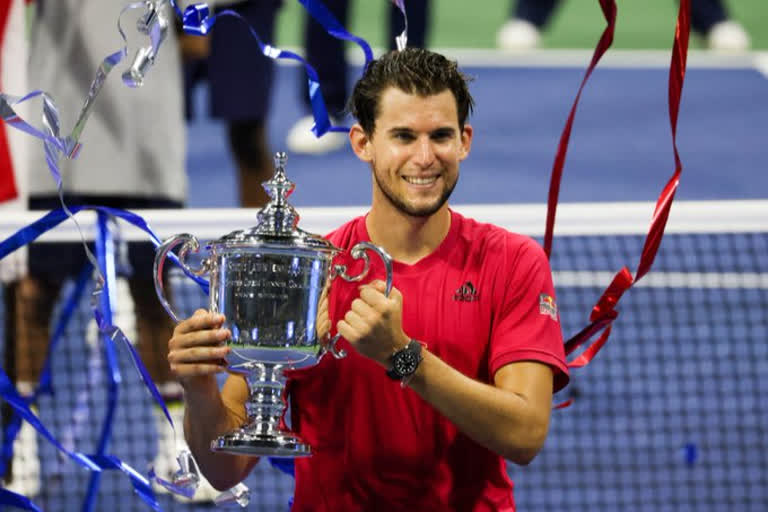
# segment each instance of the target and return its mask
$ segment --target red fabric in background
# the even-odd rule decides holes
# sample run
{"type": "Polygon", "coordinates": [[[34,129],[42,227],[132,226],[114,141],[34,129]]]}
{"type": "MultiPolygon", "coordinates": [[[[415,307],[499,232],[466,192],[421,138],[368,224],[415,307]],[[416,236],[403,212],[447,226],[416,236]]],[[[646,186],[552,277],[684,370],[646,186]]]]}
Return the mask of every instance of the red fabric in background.
{"type": "MultiPolygon", "coordinates": [[[[18,191],[13,170],[13,163],[11,158],[10,147],[7,135],[7,128],[5,122],[0,122],[0,202],[7,201],[18,197],[18,191]]],[[[3,70],[2,54],[12,0],[0,0],[0,70],[3,70]]],[[[2,75],[0,72],[0,92],[3,92],[2,75]]]]}

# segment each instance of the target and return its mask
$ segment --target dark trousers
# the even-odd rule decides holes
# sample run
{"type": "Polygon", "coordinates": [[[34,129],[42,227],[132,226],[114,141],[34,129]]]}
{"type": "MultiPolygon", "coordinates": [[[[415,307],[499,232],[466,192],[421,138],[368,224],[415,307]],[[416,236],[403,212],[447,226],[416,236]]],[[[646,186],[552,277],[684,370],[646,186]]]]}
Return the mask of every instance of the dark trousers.
{"type": "MultiPolygon", "coordinates": [[[[330,115],[340,115],[344,109],[348,94],[348,73],[346,60],[344,54],[345,42],[329,35],[318,22],[307,15],[305,26],[305,48],[307,61],[317,70],[322,92],[330,115]]],[[[406,4],[408,20],[408,47],[425,47],[428,25],[428,0],[408,0],[406,4]]],[[[389,8],[389,16],[388,41],[390,50],[395,48],[395,37],[404,30],[403,16],[398,8],[391,4],[389,8]]],[[[348,27],[349,15],[349,0],[325,0],[325,4],[343,26],[348,27]]],[[[308,83],[303,80],[302,99],[309,107],[308,83]]],[[[364,9],[368,7],[368,0],[357,3],[357,9],[364,9]]]]}

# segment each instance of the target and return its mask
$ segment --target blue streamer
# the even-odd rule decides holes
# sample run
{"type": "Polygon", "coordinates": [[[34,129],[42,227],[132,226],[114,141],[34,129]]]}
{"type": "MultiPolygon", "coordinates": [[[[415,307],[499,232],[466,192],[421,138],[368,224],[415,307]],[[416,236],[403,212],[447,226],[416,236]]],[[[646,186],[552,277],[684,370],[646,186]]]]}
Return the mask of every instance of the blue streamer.
{"type": "Polygon", "coordinates": [[[26,400],[20,396],[7,375],[4,370],[0,369],[0,395],[15,411],[44,437],[60,451],[77,463],[87,469],[97,472],[101,469],[96,463],[87,456],[79,452],[72,452],[63,447],[59,442],[45,427],[36,415],[31,410],[26,400]]]}
{"type": "MultiPolygon", "coordinates": [[[[103,212],[99,212],[98,219],[98,234],[95,245],[96,257],[104,280],[93,294],[93,309],[96,314],[99,307],[103,315],[103,322],[111,325],[113,307],[114,303],[110,294],[115,288],[114,255],[114,242],[107,224],[108,218],[103,212]]],[[[105,341],[103,345],[105,358],[107,365],[108,386],[107,391],[107,408],[97,449],[97,456],[104,456],[112,434],[112,428],[118,400],[119,384],[122,380],[115,350],[113,344],[102,334],[105,341]]],[[[85,512],[92,511],[100,483],[100,473],[92,473],[87,493],[81,510],[85,512]]]]}
{"type": "MultiPolygon", "coordinates": [[[[166,418],[175,430],[174,425],[163,399],[140,358],[130,342],[120,329],[112,325],[112,307],[109,298],[110,290],[114,290],[114,249],[107,234],[105,222],[108,216],[120,218],[147,232],[156,246],[161,243],[159,237],[153,232],[144,219],[133,213],[118,209],[83,205],[72,207],[70,214],[73,215],[82,210],[93,210],[99,212],[100,236],[96,243],[98,257],[103,275],[107,276],[96,293],[101,295],[101,307],[94,307],[94,315],[100,330],[105,340],[105,354],[107,361],[110,379],[108,394],[108,410],[99,444],[99,456],[107,457],[104,452],[109,442],[117,399],[117,385],[121,379],[113,342],[122,342],[128,349],[132,360],[145,386],[163,411],[166,418]]],[[[0,244],[0,258],[33,241],[68,218],[67,212],[62,207],[47,213],[37,221],[21,229],[0,244]]],[[[87,496],[83,506],[83,510],[92,510],[99,483],[99,475],[93,474],[91,480],[87,496]]],[[[50,362],[46,361],[47,372],[42,373],[39,390],[52,390],[50,383],[50,362]]],[[[146,491],[132,478],[134,488],[144,501],[152,505],[154,498],[153,493],[148,499],[146,491]]],[[[88,271],[84,270],[80,276],[83,283],[76,286],[73,296],[79,296],[87,281],[88,271]]],[[[200,284],[207,294],[209,284],[204,279],[188,274],[200,284]]],[[[11,425],[15,429],[6,440],[15,438],[19,427],[11,425]]],[[[48,439],[54,441],[57,447],[64,448],[51,435],[48,439]]],[[[3,446],[5,454],[12,451],[12,443],[10,448],[3,446]]],[[[25,407],[29,410],[26,400],[19,397],[25,407]]],[[[178,260],[174,255],[170,255],[173,261],[178,264],[178,260]]],[[[64,332],[61,324],[55,332],[64,332]]],[[[74,306],[68,308],[69,302],[64,311],[74,310],[74,306]]],[[[107,469],[117,469],[114,464],[107,469]]],[[[8,397],[3,392],[3,397],[10,401],[8,397]]],[[[62,318],[67,321],[67,313],[62,318]]],[[[120,461],[121,467],[126,466],[120,461]]]]}
{"type": "Polygon", "coordinates": [[[130,466],[119,459],[120,458],[108,455],[98,454],[89,456],[105,470],[117,470],[122,472],[128,476],[132,483],[134,490],[138,496],[154,510],[162,510],[151,487],[149,480],[143,476],[130,466]]]}
{"type": "MultiPolygon", "coordinates": [[[[91,274],[92,268],[90,263],[86,263],[85,267],[78,278],[74,288],[66,300],[50,341],[48,347],[47,355],[44,363],[39,382],[31,397],[25,399],[28,405],[35,404],[43,394],[53,395],[53,390],[51,372],[52,356],[57,352],[57,348],[82,294],[91,274]]],[[[4,432],[2,450],[2,457],[0,457],[0,475],[4,475],[8,464],[13,456],[13,445],[21,425],[21,417],[13,411],[11,418],[4,432]]]]}
{"type": "Polygon", "coordinates": [[[40,508],[32,502],[29,498],[3,488],[0,488],[0,505],[5,505],[24,510],[27,510],[35,512],[43,512],[40,508]]]}
{"type": "Polygon", "coordinates": [[[282,472],[291,476],[295,477],[294,459],[290,458],[274,457],[269,457],[269,461],[272,466],[276,468],[282,472]]]}
{"type": "MultiPolygon", "coordinates": [[[[309,97],[315,122],[312,131],[318,138],[328,132],[348,132],[350,128],[346,126],[333,126],[321,91],[319,78],[315,69],[303,58],[296,53],[280,49],[264,43],[258,34],[243,17],[233,10],[225,10],[212,15],[208,4],[194,4],[187,7],[180,17],[185,33],[199,36],[208,34],[218,18],[222,16],[231,16],[243,22],[249,29],[252,36],[256,41],[263,55],[274,60],[283,59],[295,60],[303,65],[307,73],[309,85],[309,97]]],[[[316,19],[326,30],[329,34],[336,38],[353,42],[359,45],[365,54],[365,67],[373,58],[373,53],[368,43],[363,39],[348,32],[343,26],[322,3],[316,0],[298,0],[315,20],[316,19]]],[[[171,0],[171,4],[177,13],[181,12],[175,1],[171,0]]]]}
{"type": "MultiPolygon", "coordinates": [[[[32,242],[48,231],[54,228],[67,219],[68,215],[62,207],[49,212],[33,223],[22,228],[5,240],[0,243],[0,259],[14,251],[32,242]]],[[[143,218],[129,211],[114,208],[86,205],[81,205],[68,208],[73,215],[81,211],[86,210],[101,212],[111,216],[119,218],[139,228],[148,234],[152,243],[157,247],[162,243],[158,237],[143,218]]],[[[194,280],[207,294],[209,286],[207,280],[186,271],[172,252],[168,257],[183,270],[187,276],[194,280]]]]}

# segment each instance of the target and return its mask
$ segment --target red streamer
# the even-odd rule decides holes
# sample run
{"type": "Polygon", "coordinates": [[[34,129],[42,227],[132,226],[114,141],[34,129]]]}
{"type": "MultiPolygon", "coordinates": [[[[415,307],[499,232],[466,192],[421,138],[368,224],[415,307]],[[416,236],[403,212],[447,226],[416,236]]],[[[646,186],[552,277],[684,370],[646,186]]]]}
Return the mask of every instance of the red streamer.
{"type": "Polygon", "coordinates": [[[584,76],[573,104],[560,139],[551,175],[544,242],[544,250],[549,258],[552,249],[553,235],[560,185],[573,123],[582,92],[588,80],[599,61],[613,42],[616,20],[617,9],[615,0],[599,0],[603,14],[607,22],[607,26],[601,36],[589,66],[584,76]]]}
{"type": "MultiPolygon", "coordinates": [[[[676,142],[678,116],[685,75],[690,31],[690,0],[680,0],[670,69],[668,90],[669,112],[675,163],[675,171],[658,198],[634,279],[627,267],[621,268],[593,308],[590,317],[591,324],[566,342],[565,351],[567,356],[602,330],[601,336],[569,364],[569,368],[579,368],[587,365],[607,341],[610,335],[612,322],[619,316],[615,309],[621,297],[651,269],[662,239],[682,170],[682,166],[676,142]]],[[[547,256],[551,254],[554,224],[559,192],[559,188],[574,116],[584,85],[597,63],[612,41],[616,16],[616,0],[599,0],[608,25],[599,42],[578,93],[563,131],[554,164],[550,186],[544,247],[547,256]]]]}

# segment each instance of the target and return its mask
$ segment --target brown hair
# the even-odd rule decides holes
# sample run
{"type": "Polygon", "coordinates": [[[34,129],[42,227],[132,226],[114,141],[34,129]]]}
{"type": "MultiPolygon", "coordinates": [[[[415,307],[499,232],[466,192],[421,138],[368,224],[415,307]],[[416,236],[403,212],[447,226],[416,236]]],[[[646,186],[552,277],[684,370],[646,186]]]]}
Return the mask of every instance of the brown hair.
{"type": "Polygon", "coordinates": [[[459,126],[462,130],[465,123],[474,106],[474,101],[468,89],[468,83],[471,79],[458,69],[458,64],[437,53],[417,48],[407,48],[400,51],[392,51],[370,62],[363,75],[356,84],[348,103],[347,109],[357,120],[367,135],[372,135],[375,129],[375,121],[379,113],[379,101],[384,90],[393,86],[407,93],[428,96],[437,94],[450,89],[456,100],[459,126]]]}

